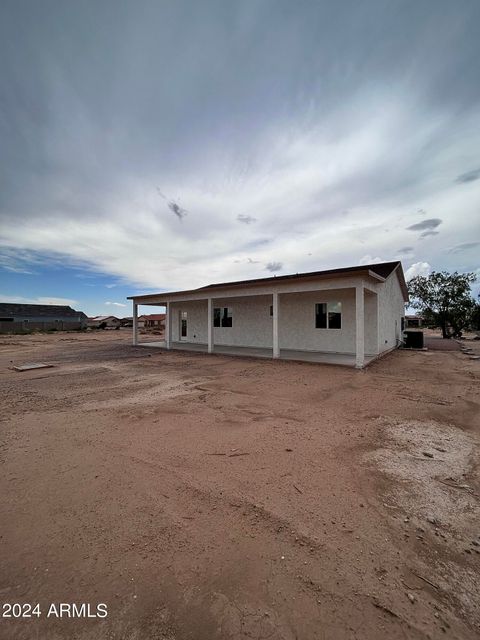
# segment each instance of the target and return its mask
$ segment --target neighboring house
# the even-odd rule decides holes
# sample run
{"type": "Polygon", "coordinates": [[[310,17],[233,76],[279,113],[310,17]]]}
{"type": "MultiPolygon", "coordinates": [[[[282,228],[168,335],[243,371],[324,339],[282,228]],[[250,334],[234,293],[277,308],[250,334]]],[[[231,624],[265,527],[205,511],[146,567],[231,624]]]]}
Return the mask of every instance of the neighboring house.
{"type": "Polygon", "coordinates": [[[421,328],[423,325],[423,318],[422,316],[410,315],[406,315],[405,318],[405,328],[421,328]]]}
{"type": "Polygon", "coordinates": [[[97,316],[92,318],[88,318],[88,327],[95,328],[116,328],[121,326],[121,320],[114,316],[97,316]]]}
{"type": "Polygon", "coordinates": [[[351,364],[360,368],[378,356],[401,345],[405,302],[409,301],[401,262],[392,262],[209,285],[198,289],[129,297],[133,302],[133,343],[138,344],[137,310],[139,304],[165,306],[167,310],[166,318],[165,343],[157,343],[167,348],[183,348],[202,351],[300,359],[351,364]]]}
{"type": "Polygon", "coordinates": [[[121,327],[133,327],[133,317],[125,317],[120,319],[121,325],[121,327]]]}
{"type": "Polygon", "coordinates": [[[5,303],[0,303],[0,333],[23,331],[28,330],[51,330],[56,329],[60,330],[77,329],[85,328],[87,325],[87,317],[83,312],[75,310],[69,306],[5,303]]]}
{"type": "Polygon", "coordinates": [[[165,320],[166,314],[151,314],[149,315],[143,315],[138,318],[139,322],[143,319],[145,328],[149,328],[164,329],[165,327],[165,320]]]}

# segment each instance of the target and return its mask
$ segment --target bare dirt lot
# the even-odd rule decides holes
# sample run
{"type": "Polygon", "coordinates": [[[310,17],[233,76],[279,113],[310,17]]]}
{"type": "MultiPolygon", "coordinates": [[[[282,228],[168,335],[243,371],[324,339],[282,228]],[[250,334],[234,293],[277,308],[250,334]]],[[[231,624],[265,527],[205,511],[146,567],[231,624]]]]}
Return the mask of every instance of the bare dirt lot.
{"type": "Polygon", "coordinates": [[[332,366],[223,357],[131,347],[128,332],[1,337],[0,346],[1,423],[0,602],[40,604],[40,618],[0,619],[1,639],[257,640],[478,638],[480,631],[480,363],[457,351],[396,352],[362,371],[332,366]],[[108,605],[108,618],[47,618],[50,603],[89,603],[94,613],[99,602],[108,605]],[[50,369],[16,372],[12,365],[35,361],[53,363],[50,369]]]}

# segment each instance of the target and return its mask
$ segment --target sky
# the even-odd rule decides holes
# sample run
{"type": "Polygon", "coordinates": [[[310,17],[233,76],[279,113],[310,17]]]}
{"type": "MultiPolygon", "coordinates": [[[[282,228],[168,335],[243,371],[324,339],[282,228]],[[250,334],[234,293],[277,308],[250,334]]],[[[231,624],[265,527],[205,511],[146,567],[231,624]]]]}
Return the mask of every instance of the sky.
{"type": "Polygon", "coordinates": [[[0,301],[67,303],[89,314],[132,315],[126,295],[195,287],[217,282],[324,269],[400,259],[408,277],[437,270],[480,272],[480,5],[479,0],[342,0],[335,2],[316,0],[168,1],[157,0],[1,0],[0,11],[0,301]]]}

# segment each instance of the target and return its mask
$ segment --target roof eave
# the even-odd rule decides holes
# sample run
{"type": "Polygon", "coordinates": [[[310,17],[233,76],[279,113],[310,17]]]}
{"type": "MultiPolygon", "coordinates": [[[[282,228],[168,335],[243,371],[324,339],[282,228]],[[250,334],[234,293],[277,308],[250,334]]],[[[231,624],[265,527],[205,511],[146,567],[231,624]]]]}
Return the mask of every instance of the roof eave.
{"type": "MultiPolygon", "coordinates": [[[[127,299],[141,304],[141,301],[145,301],[162,298],[165,302],[173,297],[185,295],[199,294],[206,298],[210,292],[219,292],[231,289],[251,288],[255,288],[267,285],[278,286],[284,283],[290,282],[295,278],[289,279],[283,279],[279,278],[277,283],[274,279],[267,279],[267,281],[260,279],[255,281],[242,283],[223,283],[216,285],[198,288],[190,290],[184,290],[136,296],[128,296],[127,299]]],[[[333,273],[313,275],[306,274],[303,278],[301,274],[294,280],[299,281],[338,279],[353,276],[358,277],[369,277],[383,283],[386,279],[369,269],[364,270],[359,270],[345,271],[337,274],[333,273]]],[[[220,296],[211,296],[215,298],[220,296]]]]}

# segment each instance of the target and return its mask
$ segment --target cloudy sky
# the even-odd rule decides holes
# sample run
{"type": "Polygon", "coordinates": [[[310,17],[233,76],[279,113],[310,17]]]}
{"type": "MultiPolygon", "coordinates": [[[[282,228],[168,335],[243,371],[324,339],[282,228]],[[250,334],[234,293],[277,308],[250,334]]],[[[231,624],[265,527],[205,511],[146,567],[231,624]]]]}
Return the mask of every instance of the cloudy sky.
{"type": "Polygon", "coordinates": [[[442,269],[466,271],[480,269],[480,2],[476,0],[339,0],[238,0],[180,0],[1,0],[0,13],[0,301],[68,301],[90,314],[127,314],[126,294],[193,287],[220,281],[401,259],[408,275],[442,269]]]}

